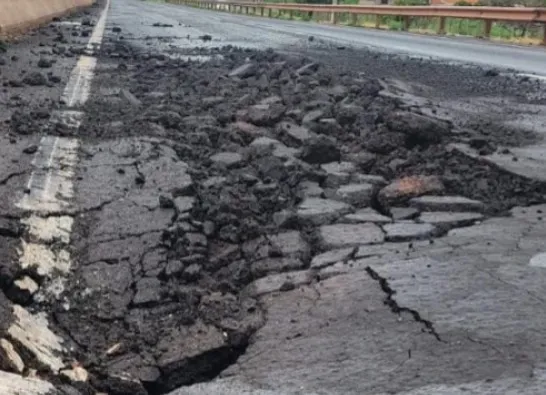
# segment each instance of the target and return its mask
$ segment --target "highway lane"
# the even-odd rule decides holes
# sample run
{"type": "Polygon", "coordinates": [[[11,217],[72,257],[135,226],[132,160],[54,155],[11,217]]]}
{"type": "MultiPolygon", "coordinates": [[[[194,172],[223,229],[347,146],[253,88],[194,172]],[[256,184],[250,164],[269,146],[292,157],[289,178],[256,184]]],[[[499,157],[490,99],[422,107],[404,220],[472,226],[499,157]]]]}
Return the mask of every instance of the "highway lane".
{"type": "Polygon", "coordinates": [[[432,36],[370,29],[327,25],[314,23],[263,18],[204,10],[169,4],[149,3],[131,0],[119,0],[113,3],[113,15],[121,15],[117,21],[122,23],[139,21],[142,36],[157,35],[158,30],[150,25],[157,22],[174,25],[164,30],[165,35],[177,38],[176,46],[194,46],[186,37],[189,32],[192,37],[207,34],[213,35],[214,40],[206,45],[232,44],[257,48],[270,47],[278,49],[306,43],[309,36],[313,36],[316,40],[323,40],[359,48],[369,48],[381,51],[419,57],[428,57],[458,62],[485,65],[503,69],[514,69],[520,72],[546,76],[546,49],[538,47],[527,47],[504,44],[469,38],[432,36]]]}

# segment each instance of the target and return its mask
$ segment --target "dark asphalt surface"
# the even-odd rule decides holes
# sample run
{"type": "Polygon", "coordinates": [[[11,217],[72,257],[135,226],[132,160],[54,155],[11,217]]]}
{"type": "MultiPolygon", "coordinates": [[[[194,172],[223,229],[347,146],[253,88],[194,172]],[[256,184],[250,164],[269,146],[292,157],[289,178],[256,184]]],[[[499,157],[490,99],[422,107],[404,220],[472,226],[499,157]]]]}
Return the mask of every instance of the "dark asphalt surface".
{"type": "MultiPolygon", "coordinates": [[[[67,109],[58,101],[74,61],[53,51],[51,27],[10,49],[14,54],[41,47],[59,58],[52,71],[63,82],[49,87],[5,87],[2,98],[9,120],[3,126],[0,234],[0,311],[14,315],[0,325],[0,338],[11,341],[27,366],[1,363],[2,370],[25,372],[35,368],[57,386],[54,395],[84,395],[104,392],[113,395],[238,395],[430,395],[477,394],[542,395],[546,376],[543,339],[546,223],[543,218],[546,184],[503,171],[480,159],[499,152],[513,158],[512,150],[541,141],[544,130],[544,86],[509,73],[498,75],[489,71],[530,61],[530,73],[544,57],[541,49],[504,46],[474,40],[438,38],[236,16],[135,0],[112,0],[102,47],[84,60],[79,81],[93,77],[88,100],[85,83],[75,93],[77,106],[67,109]],[[44,312],[49,321],[28,319],[29,339],[56,340],[49,329],[64,339],[62,352],[48,355],[50,344],[21,343],[12,328],[24,317],[17,303],[32,313],[44,312]],[[464,195],[475,200],[444,199],[437,205],[408,198],[423,194],[464,195]],[[467,143],[478,152],[472,160],[447,143],[467,143]],[[56,204],[41,212],[34,185],[56,204]],[[33,296],[19,286],[24,278],[39,289],[33,296]],[[51,263],[67,270],[39,272],[51,263]],[[66,125],[74,111],[82,125],[66,125]],[[45,173],[45,186],[28,180],[45,173]],[[57,111],[64,115],[58,122],[45,116],[57,111]],[[59,364],[69,369],[60,380],[56,371],[59,364]],[[391,183],[397,177],[429,175],[391,183]],[[486,67],[471,65],[489,59],[486,67]],[[259,52],[270,46],[279,52],[259,52]],[[432,62],[421,56],[444,58],[432,62]]],[[[21,73],[15,62],[4,65],[5,81],[38,68],[32,56],[28,71],[21,73]]],[[[96,8],[89,15],[96,23],[96,8]]],[[[29,394],[46,395],[42,389],[29,394]]],[[[0,353],[5,360],[4,341],[0,353]]]]}

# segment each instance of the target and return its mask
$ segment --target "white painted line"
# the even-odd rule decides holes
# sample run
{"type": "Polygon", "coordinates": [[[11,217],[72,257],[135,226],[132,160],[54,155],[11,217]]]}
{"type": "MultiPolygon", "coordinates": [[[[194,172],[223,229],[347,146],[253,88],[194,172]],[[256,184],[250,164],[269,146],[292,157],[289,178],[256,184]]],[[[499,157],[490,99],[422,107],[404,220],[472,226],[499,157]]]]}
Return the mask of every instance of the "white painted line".
{"type": "Polygon", "coordinates": [[[73,196],[73,189],[72,178],[74,177],[78,156],[79,143],[76,139],[46,136],[41,140],[39,149],[33,161],[34,170],[29,179],[27,186],[27,193],[17,205],[20,208],[43,215],[59,213],[67,209],[70,205],[70,201],[73,196]]]}
{"type": "Polygon", "coordinates": [[[27,378],[14,374],[0,371],[0,394],[5,395],[46,395],[55,393],[55,388],[48,382],[33,378],[27,378]]]}
{"type": "MultiPolygon", "coordinates": [[[[19,262],[21,269],[35,273],[43,280],[35,300],[42,300],[52,296],[58,299],[64,289],[64,282],[71,269],[71,259],[68,247],[74,219],[70,214],[74,192],[73,181],[78,160],[79,140],[75,138],[67,138],[52,136],[44,136],[33,161],[33,171],[28,181],[26,195],[16,204],[29,215],[21,221],[28,227],[28,233],[22,241],[19,262]]],[[[17,347],[19,352],[39,364],[39,368],[58,374],[65,366],[62,356],[65,351],[62,339],[51,331],[45,315],[31,313],[19,305],[14,305],[13,309],[14,321],[7,331],[7,336],[17,347]]],[[[94,72],[97,62],[96,58],[83,54],[78,60],[61,98],[68,107],[64,110],[55,111],[51,116],[50,123],[60,123],[74,130],[79,129],[84,113],[70,108],[84,105],[88,99],[94,72]]],[[[106,4],[88,44],[87,49],[99,47],[103,36],[110,0],[106,4]]],[[[17,393],[30,394],[48,393],[54,389],[47,383],[28,381],[16,387],[17,393]],[[23,384],[30,386],[35,385],[35,389],[25,391],[23,384]]],[[[16,393],[9,388],[0,392],[1,395],[16,393]]],[[[0,372],[0,389],[2,389],[1,379],[4,373],[0,372]]]]}

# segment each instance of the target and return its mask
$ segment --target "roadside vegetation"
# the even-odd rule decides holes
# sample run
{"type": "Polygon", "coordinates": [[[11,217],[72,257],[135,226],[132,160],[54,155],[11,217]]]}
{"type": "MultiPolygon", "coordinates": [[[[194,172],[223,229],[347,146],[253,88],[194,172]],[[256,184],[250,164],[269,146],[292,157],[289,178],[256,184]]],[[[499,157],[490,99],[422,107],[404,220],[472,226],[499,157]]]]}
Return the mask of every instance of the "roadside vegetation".
{"type": "MultiPolygon", "coordinates": [[[[490,38],[522,44],[540,44],[543,27],[539,24],[494,22],[491,29],[490,38]]],[[[483,21],[452,18],[446,18],[445,31],[447,35],[461,36],[482,37],[484,33],[484,25],[483,21]]],[[[476,5],[463,0],[455,4],[461,6],[503,6],[507,7],[514,6],[546,7],[546,0],[526,0],[522,1],[506,0],[480,0],[476,5]]],[[[409,31],[426,34],[437,34],[440,22],[438,18],[416,18],[411,19],[409,31]]],[[[355,18],[347,14],[339,14],[337,20],[338,24],[366,27],[376,27],[376,19],[375,15],[362,15],[355,18]]],[[[330,22],[330,14],[317,14],[310,17],[307,13],[299,12],[294,12],[292,16],[287,12],[272,11],[272,17],[278,18],[322,22],[330,22]]],[[[379,28],[389,30],[403,30],[403,18],[395,16],[384,16],[380,18],[379,28]]],[[[279,0],[264,0],[273,3],[294,3],[331,4],[329,0],[297,0],[293,1],[279,0]]],[[[428,0],[395,0],[394,4],[407,6],[428,5],[428,0]]],[[[340,0],[339,4],[359,4],[359,0],[340,0]]]]}

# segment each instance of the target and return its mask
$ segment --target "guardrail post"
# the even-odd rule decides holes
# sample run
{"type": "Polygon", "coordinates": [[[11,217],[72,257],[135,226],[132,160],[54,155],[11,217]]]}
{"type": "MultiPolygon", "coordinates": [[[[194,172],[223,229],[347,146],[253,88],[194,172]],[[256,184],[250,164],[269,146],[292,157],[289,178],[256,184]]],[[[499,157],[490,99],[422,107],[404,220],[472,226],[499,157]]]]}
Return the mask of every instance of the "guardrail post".
{"type": "Polygon", "coordinates": [[[485,20],[484,23],[484,37],[489,38],[490,36],[492,25],[493,20],[485,20]]]}
{"type": "Polygon", "coordinates": [[[245,8],[245,14],[247,14],[248,16],[249,12],[249,8],[247,5],[245,8]]]}
{"type": "Polygon", "coordinates": [[[408,31],[410,26],[411,20],[409,16],[403,16],[403,23],[402,28],[404,31],[408,31]]]}
{"type": "Polygon", "coordinates": [[[289,10],[289,18],[291,21],[294,17],[294,12],[293,10],[289,10]]]}
{"type": "Polygon", "coordinates": [[[437,34],[442,35],[443,35],[446,33],[445,26],[446,18],[444,17],[440,17],[439,20],[439,24],[437,32],[437,34]]]}
{"type": "Polygon", "coordinates": [[[351,14],[351,25],[353,26],[357,26],[358,22],[358,14],[351,14]]]}
{"type": "Polygon", "coordinates": [[[310,11],[308,13],[308,19],[311,21],[313,18],[313,13],[314,12],[310,11]]]}
{"type": "Polygon", "coordinates": [[[542,43],[540,44],[545,45],[546,45],[546,23],[544,23],[543,26],[543,36],[542,43]]]}
{"type": "Polygon", "coordinates": [[[268,18],[272,18],[272,9],[270,8],[268,8],[268,16],[267,14],[268,18]]]}
{"type": "Polygon", "coordinates": [[[261,17],[264,17],[264,8],[262,7],[260,7],[260,13],[261,17]]]}
{"type": "Polygon", "coordinates": [[[375,18],[375,27],[376,29],[380,29],[382,19],[381,15],[376,15],[375,18]]]}

